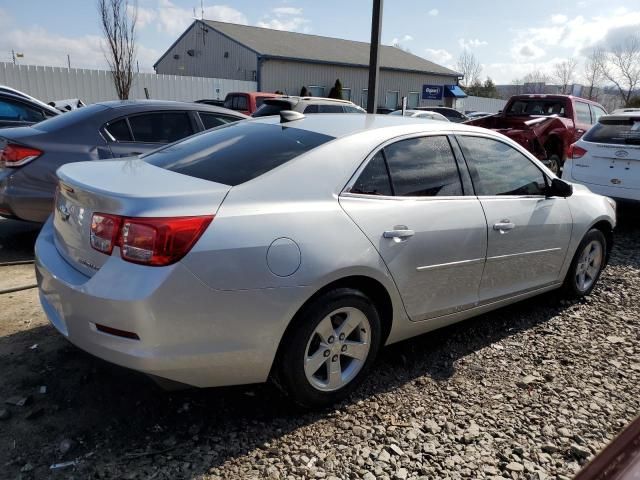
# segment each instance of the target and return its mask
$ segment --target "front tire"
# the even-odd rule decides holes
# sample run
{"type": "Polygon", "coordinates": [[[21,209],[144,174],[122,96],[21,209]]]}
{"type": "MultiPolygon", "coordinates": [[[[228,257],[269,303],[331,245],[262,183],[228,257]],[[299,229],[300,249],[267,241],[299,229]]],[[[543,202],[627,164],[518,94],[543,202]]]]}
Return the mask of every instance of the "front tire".
{"type": "Polygon", "coordinates": [[[298,314],[282,342],[282,350],[278,360],[276,384],[297,404],[306,408],[315,408],[329,405],[339,401],[347,396],[356,388],[366,375],[377,355],[381,342],[381,324],[379,314],[372,301],[360,291],[348,288],[340,288],[328,292],[318,297],[298,314]]]}
{"type": "Polygon", "coordinates": [[[577,298],[589,295],[595,286],[605,265],[607,247],[605,235],[599,230],[595,229],[591,229],[584,237],[577,249],[566,277],[563,288],[566,294],[571,297],[577,298]]]}

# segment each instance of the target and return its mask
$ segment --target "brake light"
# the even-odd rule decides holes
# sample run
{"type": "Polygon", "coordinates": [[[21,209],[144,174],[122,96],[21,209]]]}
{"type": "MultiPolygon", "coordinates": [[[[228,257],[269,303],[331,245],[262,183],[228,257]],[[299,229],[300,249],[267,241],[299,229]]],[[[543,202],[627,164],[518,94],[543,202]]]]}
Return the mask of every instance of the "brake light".
{"type": "Polygon", "coordinates": [[[37,149],[14,144],[7,143],[1,152],[0,159],[0,166],[5,167],[17,167],[22,166],[40,156],[43,152],[37,149]]]}
{"type": "Polygon", "coordinates": [[[90,237],[91,246],[95,249],[103,253],[110,255],[117,241],[121,222],[121,217],[113,215],[103,214],[93,214],[92,219],[90,237]]]}
{"type": "Polygon", "coordinates": [[[587,152],[587,150],[575,144],[572,144],[569,148],[569,158],[576,159],[578,159],[584,156],[587,152]]]}
{"type": "Polygon", "coordinates": [[[114,245],[120,246],[121,259],[135,263],[154,266],[164,266],[177,262],[187,254],[214,218],[213,216],[180,217],[162,218],[128,218],[98,213],[94,213],[92,221],[91,238],[92,248],[110,255],[114,245]]]}

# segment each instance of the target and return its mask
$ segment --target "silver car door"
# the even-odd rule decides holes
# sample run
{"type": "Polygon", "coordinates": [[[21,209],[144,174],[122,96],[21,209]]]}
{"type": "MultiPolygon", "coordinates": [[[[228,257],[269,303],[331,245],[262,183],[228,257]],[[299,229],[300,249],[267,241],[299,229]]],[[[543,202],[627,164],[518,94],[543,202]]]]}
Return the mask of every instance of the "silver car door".
{"type": "Polygon", "coordinates": [[[361,168],[340,198],[341,206],[367,236],[386,264],[399,290],[409,316],[414,322],[470,308],[477,304],[479,287],[486,253],[486,222],[479,202],[475,196],[465,196],[461,184],[460,176],[447,136],[439,135],[407,138],[391,143],[373,155],[361,168]]]}
{"type": "Polygon", "coordinates": [[[485,302],[544,286],[559,281],[560,270],[566,256],[572,229],[572,218],[566,198],[546,196],[548,180],[543,172],[530,159],[513,147],[497,139],[479,136],[457,135],[471,173],[475,189],[486,216],[488,227],[487,258],[479,293],[480,302],[485,302]]]}

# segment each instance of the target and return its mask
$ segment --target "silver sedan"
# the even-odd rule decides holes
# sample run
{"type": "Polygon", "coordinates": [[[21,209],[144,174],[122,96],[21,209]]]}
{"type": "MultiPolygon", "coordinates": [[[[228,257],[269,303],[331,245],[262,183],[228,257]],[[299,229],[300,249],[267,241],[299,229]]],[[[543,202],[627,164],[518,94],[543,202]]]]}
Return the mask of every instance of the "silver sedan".
{"type": "Polygon", "coordinates": [[[368,373],[381,347],[559,287],[569,296],[587,295],[593,289],[610,253],[615,222],[615,202],[560,180],[520,146],[495,132],[463,125],[390,116],[358,115],[302,115],[284,111],[280,117],[267,117],[216,128],[135,159],[67,164],[58,170],[59,183],[55,211],[42,230],[36,245],[37,270],[42,306],[55,328],[78,347],[106,360],[166,380],[201,387],[275,381],[296,403],[310,407],[325,405],[347,396],[368,373]]]}

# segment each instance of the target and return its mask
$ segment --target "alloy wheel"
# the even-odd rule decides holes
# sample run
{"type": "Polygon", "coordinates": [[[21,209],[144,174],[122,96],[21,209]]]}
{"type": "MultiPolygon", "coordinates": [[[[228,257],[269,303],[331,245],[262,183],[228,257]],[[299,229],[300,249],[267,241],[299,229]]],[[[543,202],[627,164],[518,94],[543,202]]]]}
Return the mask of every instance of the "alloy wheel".
{"type": "Polygon", "coordinates": [[[575,278],[577,287],[580,291],[585,292],[590,288],[596,280],[601,268],[603,259],[603,249],[601,243],[595,240],[593,240],[587,244],[580,255],[576,268],[576,274],[575,278]]]}
{"type": "Polygon", "coordinates": [[[304,371],[307,379],[314,388],[323,391],[335,391],[345,386],[355,378],[366,362],[371,346],[371,328],[368,318],[361,310],[351,307],[344,307],[333,311],[320,321],[310,337],[305,350],[304,371]]]}

